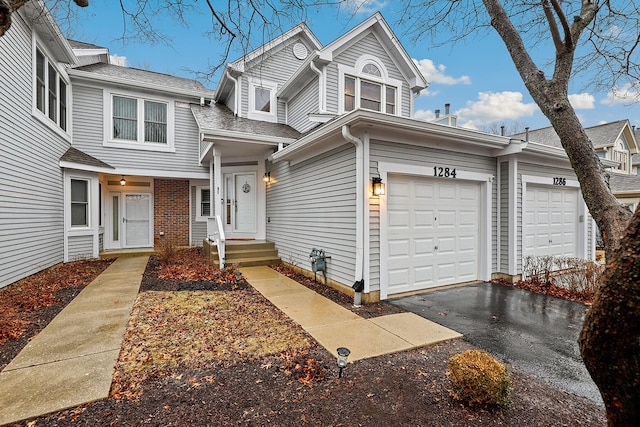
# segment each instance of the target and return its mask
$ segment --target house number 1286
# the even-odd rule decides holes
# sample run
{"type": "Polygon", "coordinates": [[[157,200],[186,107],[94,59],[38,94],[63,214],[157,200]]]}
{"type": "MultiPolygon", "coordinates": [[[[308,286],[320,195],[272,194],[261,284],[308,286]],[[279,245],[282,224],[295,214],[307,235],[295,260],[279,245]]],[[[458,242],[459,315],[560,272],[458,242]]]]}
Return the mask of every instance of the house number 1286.
{"type": "Polygon", "coordinates": [[[566,184],[566,178],[558,177],[554,177],[553,180],[553,185],[565,186],[566,184]]]}
{"type": "Polygon", "coordinates": [[[437,177],[452,178],[456,178],[456,168],[442,167],[435,166],[433,169],[434,169],[434,176],[437,177]]]}

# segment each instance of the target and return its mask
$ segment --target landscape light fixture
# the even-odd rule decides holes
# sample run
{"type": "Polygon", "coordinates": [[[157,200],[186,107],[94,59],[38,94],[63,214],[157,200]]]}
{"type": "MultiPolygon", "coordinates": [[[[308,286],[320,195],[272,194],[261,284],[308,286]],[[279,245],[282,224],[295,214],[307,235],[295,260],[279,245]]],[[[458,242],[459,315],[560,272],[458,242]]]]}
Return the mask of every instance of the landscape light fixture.
{"type": "Polygon", "coordinates": [[[347,359],[350,353],[349,349],[344,347],[341,347],[337,348],[337,365],[339,369],[339,377],[337,378],[341,378],[342,374],[342,370],[347,366],[347,359]]]}
{"type": "Polygon", "coordinates": [[[373,177],[372,180],[372,191],[374,196],[380,196],[385,194],[385,186],[380,177],[373,177]]]}
{"type": "Polygon", "coordinates": [[[126,182],[124,175],[123,175],[120,181],[120,185],[123,186],[125,186],[126,182]]]}
{"type": "Polygon", "coordinates": [[[270,172],[266,172],[263,177],[263,182],[268,183],[271,181],[271,177],[270,172]]]}

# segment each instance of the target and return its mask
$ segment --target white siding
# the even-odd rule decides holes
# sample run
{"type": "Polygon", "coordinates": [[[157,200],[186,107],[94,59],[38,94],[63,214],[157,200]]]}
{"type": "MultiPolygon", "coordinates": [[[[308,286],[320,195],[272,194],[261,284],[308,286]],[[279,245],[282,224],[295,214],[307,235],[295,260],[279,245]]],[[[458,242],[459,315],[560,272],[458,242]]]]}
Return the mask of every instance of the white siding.
{"type": "MultiPolygon", "coordinates": [[[[377,163],[378,161],[415,165],[441,165],[466,171],[496,175],[496,162],[495,158],[448,151],[422,148],[415,146],[372,140],[370,154],[370,171],[373,176],[378,176],[377,163]]],[[[370,226],[371,273],[370,280],[371,290],[379,290],[380,282],[379,268],[372,268],[379,265],[380,225],[379,211],[377,206],[370,204],[370,213],[371,217],[370,226]]],[[[491,190],[492,204],[491,211],[492,218],[491,222],[492,272],[497,268],[497,253],[496,249],[497,241],[496,231],[497,227],[497,184],[495,179],[491,190]]]]}
{"type": "Polygon", "coordinates": [[[339,81],[339,73],[336,64],[342,64],[350,67],[354,67],[358,58],[364,54],[372,55],[381,61],[387,70],[389,77],[403,82],[402,87],[397,89],[401,91],[402,106],[401,104],[402,116],[409,117],[411,112],[410,101],[411,96],[409,87],[400,71],[394,62],[389,56],[374,34],[370,33],[334,57],[334,62],[327,67],[327,89],[328,93],[327,104],[327,111],[337,113],[338,109],[338,97],[342,95],[338,93],[339,81]]]}
{"type": "Polygon", "coordinates": [[[288,124],[299,132],[303,133],[309,130],[319,123],[309,121],[308,113],[319,113],[319,108],[318,103],[319,97],[318,93],[319,89],[318,80],[315,79],[306,87],[292,99],[289,102],[289,113],[288,124]]]}
{"type": "Polygon", "coordinates": [[[85,259],[89,259],[93,258],[93,235],[88,235],[86,236],[70,236],[69,239],[68,249],[69,261],[73,261],[85,259]]]}
{"type": "Polygon", "coordinates": [[[63,261],[63,186],[62,171],[59,166],[59,159],[71,145],[31,115],[33,89],[32,84],[32,38],[30,29],[16,13],[12,27],[0,40],[0,283],[1,287],[63,261]]]}
{"type": "Polygon", "coordinates": [[[500,262],[500,272],[504,273],[508,273],[509,257],[509,197],[510,193],[509,188],[509,162],[500,162],[500,181],[501,185],[500,192],[500,223],[501,235],[499,236],[501,257],[500,262]]]}
{"type": "Polygon", "coordinates": [[[196,186],[191,186],[191,194],[190,201],[191,207],[190,211],[191,231],[191,246],[203,246],[203,241],[206,237],[207,229],[207,222],[200,221],[196,221],[196,215],[198,211],[196,192],[196,186]]]}
{"type": "Polygon", "coordinates": [[[136,167],[142,169],[197,173],[208,172],[208,166],[199,166],[199,143],[198,128],[190,108],[176,105],[175,110],[175,152],[161,152],[137,150],[124,148],[104,147],[103,89],[99,88],[74,85],[73,107],[74,115],[73,131],[74,137],[74,147],[115,167],[136,167]]]}
{"type": "Polygon", "coordinates": [[[274,180],[267,188],[267,239],[274,242],[283,261],[293,263],[310,271],[311,268],[308,258],[312,248],[324,249],[327,256],[331,256],[327,263],[328,270],[327,277],[347,285],[352,285],[355,275],[355,209],[355,146],[348,144],[333,150],[318,157],[290,167],[285,161],[268,167],[274,180]]]}

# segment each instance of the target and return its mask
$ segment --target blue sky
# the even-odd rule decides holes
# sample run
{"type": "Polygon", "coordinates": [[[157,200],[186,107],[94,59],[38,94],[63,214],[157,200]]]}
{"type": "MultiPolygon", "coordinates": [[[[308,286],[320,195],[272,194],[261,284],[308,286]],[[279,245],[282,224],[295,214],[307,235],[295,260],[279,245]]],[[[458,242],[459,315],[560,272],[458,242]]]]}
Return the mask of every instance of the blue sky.
{"type": "MultiPolygon", "coordinates": [[[[434,110],[439,109],[444,112],[444,103],[451,103],[451,112],[458,115],[460,125],[473,128],[485,129],[492,124],[497,125],[506,124],[507,128],[528,126],[533,129],[549,125],[527,92],[501,40],[492,31],[485,36],[474,37],[451,46],[431,47],[428,38],[414,45],[404,34],[404,29],[395,24],[391,3],[378,0],[352,0],[353,4],[360,5],[358,12],[337,6],[308,12],[308,25],[323,45],[327,44],[377,11],[381,11],[409,54],[417,64],[431,85],[416,100],[416,118],[429,119],[434,118],[434,110]]],[[[205,8],[200,15],[189,16],[189,29],[164,16],[162,26],[172,40],[171,45],[142,43],[130,41],[125,44],[117,40],[123,33],[122,15],[117,3],[110,0],[91,0],[89,8],[78,11],[78,20],[69,36],[74,39],[92,43],[109,48],[111,54],[125,58],[128,66],[156,71],[194,79],[194,71],[206,72],[210,65],[219,63],[222,50],[220,43],[205,34],[210,24],[210,16],[205,8]]],[[[632,125],[640,126],[640,104],[631,105],[626,101],[613,98],[610,93],[588,92],[580,80],[571,85],[577,89],[571,92],[571,102],[586,127],[628,118],[632,125]]],[[[241,51],[230,54],[230,61],[241,56],[241,51]]],[[[217,75],[206,86],[215,89],[217,75]]]]}

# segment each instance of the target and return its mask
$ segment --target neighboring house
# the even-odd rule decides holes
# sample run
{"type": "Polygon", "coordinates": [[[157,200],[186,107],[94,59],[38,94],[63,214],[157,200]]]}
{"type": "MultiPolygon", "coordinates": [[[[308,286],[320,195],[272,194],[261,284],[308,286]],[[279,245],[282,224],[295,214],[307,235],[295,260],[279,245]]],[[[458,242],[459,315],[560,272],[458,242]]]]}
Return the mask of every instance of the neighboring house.
{"type": "MultiPolygon", "coordinates": [[[[59,148],[53,153],[50,141],[38,146],[32,157],[46,162],[52,177],[39,191],[58,193],[51,209],[58,212],[58,221],[52,224],[48,248],[56,251],[47,265],[34,261],[35,251],[25,252],[21,258],[0,257],[0,270],[18,261],[21,270],[2,285],[56,262],[96,256],[112,249],[150,248],[165,239],[180,245],[200,245],[206,237],[274,242],[283,260],[310,270],[309,254],[313,248],[323,249],[327,256],[327,278],[341,287],[364,279],[364,301],[437,286],[502,277],[518,278],[522,273],[522,259],[528,255],[569,255],[593,259],[595,252],[594,226],[581,197],[579,185],[562,148],[455,127],[456,120],[447,110],[444,124],[413,119],[413,100],[428,84],[380,14],[376,14],[324,47],[304,23],[227,66],[214,92],[194,81],[110,64],[106,49],[56,37],[68,56],[57,58],[72,68],[61,67],[72,101],[68,109],[68,131],[51,132],[49,139],[61,134],[59,148]]],[[[41,167],[14,174],[2,187],[12,191],[16,211],[9,217],[0,212],[0,235],[11,239],[31,248],[40,240],[37,229],[15,237],[9,223],[31,211],[29,198],[12,189],[40,174],[41,167]]],[[[28,48],[6,59],[24,58],[22,90],[28,94],[18,99],[29,121],[34,101],[33,41],[28,48]]],[[[4,139],[5,130],[19,119],[6,120],[2,109],[2,154],[23,150],[32,140],[27,134],[4,139]]],[[[46,223],[46,216],[32,221],[46,223]]]]}
{"type": "MultiPolygon", "coordinates": [[[[634,211],[640,198],[640,178],[638,178],[640,162],[640,148],[638,144],[638,133],[628,120],[622,120],[586,128],[584,128],[603,164],[610,175],[610,186],[613,193],[620,201],[628,205],[634,211]]],[[[551,127],[530,130],[526,133],[513,135],[517,138],[527,138],[532,141],[536,141],[554,147],[561,147],[560,139],[551,127]]]]}

